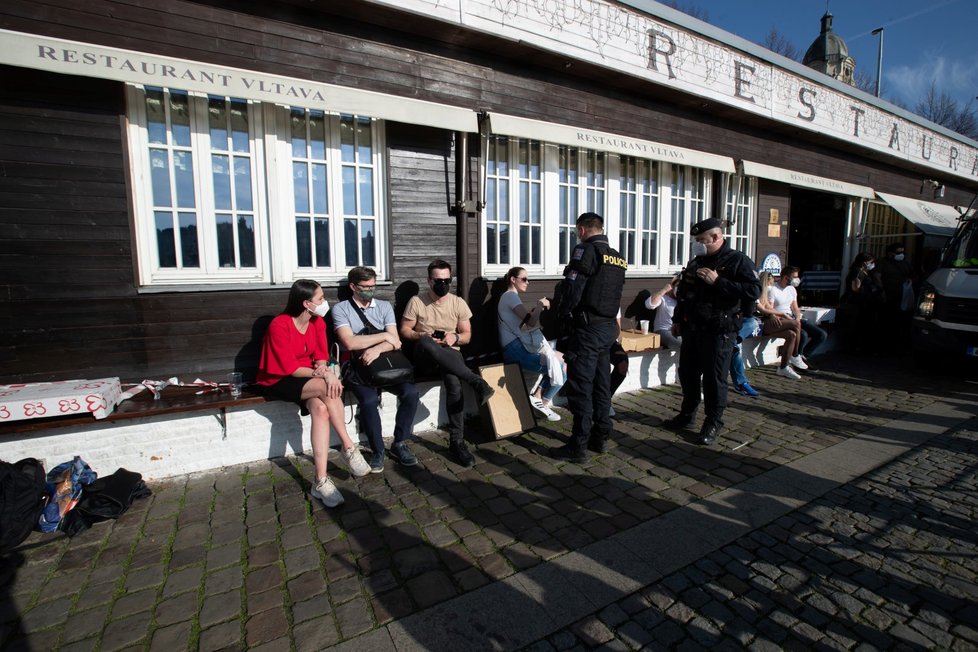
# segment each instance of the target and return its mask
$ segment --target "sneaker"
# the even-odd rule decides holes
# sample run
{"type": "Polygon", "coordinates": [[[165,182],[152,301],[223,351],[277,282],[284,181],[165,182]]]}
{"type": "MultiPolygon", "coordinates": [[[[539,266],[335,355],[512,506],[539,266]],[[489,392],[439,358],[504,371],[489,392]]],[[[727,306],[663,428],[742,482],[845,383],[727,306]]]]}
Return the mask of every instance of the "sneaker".
{"type": "Polygon", "coordinates": [[[536,410],[544,415],[549,421],[553,422],[560,421],[561,419],[560,415],[553,411],[553,409],[545,403],[542,400],[531,395],[529,398],[531,406],[536,410]]]}
{"type": "Polygon", "coordinates": [[[475,459],[468,449],[465,443],[461,441],[457,442],[451,442],[449,448],[450,455],[455,462],[461,466],[467,468],[473,467],[475,464],[475,459]]]}
{"type": "Polygon", "coordinates": [[[807,364],[800,355],[795,355],[797,356],[792,356],[789,360],[789,364],[797,368],[797,369],[806,370],[809,368],[807,364]]]}
{"type": "Polygon", "coordinates": [[[417,465],[418,461],[415,455],[410,450],[405,442],[401,441],[402,442],[394,442],[390,448],[390,453],[393,458],[401,464],[405,466],[412,466],[417,465]]]}
{"type": "Polygon", "coordinates": [[[748,383],[744,383],[735,386],[734,389],[737,393],[751,397],[757,397],[760,393],[748,383]]]}
{"type": "Polygon", "coordinates": [[[490,386],[484,379],[479,378],[477,382],[472,385],[475,392],[477,401],[480,406],[484,406],[495,392],[495,389],[490,386]]]}
{"type": "Polygon", "coordinates": [[[349,467],[352,474],[356,477],[362,477],[370,473],[371,469],[363,457],[358,447],[355,445],[350,448],[343,450],[342,455],[349,467]]]}
{"type": "Polygon", "coordinates": [[[372,453],[370,460],[368,462],[371,473],[381,473],[384,469],[384,452],[382,449],[381,451],[372,453]]]}
{"type": "Polygon", "coordinates": [[[328,508],[337,507],[343,503],[344,499],[341,493],[328,476],[314,484],[311,490],[311,496],[319,500],[328,508]]]}
{"type": "Polygon", "coordinates": [[[799,379],[802,377],[789,365],[784,367],[779,368],[776,372],[777,375],[787,377],[793,379],[799,379]]]}

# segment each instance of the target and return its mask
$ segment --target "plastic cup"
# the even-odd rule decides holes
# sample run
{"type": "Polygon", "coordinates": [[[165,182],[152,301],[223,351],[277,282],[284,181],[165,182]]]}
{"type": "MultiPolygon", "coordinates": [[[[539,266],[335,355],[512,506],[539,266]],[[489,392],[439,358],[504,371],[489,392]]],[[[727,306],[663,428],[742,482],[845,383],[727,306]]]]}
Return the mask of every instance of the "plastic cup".
{"type": "Polygon", "coordinates": [[[640,329],[642,334],[648,334],[649,330],[649,320],[640,320],[639,325],[640,323],[640,329]]]}
{"type": "Polygon", "coordinates": [[[227,380],[230,392],[232,398],[237,398],[241,396],[243,383],[243,377],[241,372],[232,372],[227,375],[227,380]]]}

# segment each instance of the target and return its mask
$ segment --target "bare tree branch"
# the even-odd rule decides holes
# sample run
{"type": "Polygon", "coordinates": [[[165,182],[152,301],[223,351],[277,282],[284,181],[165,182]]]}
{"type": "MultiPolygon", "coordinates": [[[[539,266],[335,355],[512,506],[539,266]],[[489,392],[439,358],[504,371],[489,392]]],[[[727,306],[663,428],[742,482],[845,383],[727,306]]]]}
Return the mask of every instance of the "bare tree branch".
{"type": "Polygon", "coordinates": [[[761,45],[768,49],[788,58],[796,61],[800,61],[802,57],[801,53],[798,48],[794,46],[781,31],[773,25],[761,45]]]}

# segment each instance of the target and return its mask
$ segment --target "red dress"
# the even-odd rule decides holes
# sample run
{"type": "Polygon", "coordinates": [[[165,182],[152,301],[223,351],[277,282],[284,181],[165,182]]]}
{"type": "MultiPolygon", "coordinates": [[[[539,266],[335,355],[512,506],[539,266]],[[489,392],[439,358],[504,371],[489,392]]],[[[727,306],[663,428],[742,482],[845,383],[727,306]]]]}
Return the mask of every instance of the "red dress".
{"type": "Polygon", "coordinates": [[[259,368],[256,381],[258,385],[271,386],[301,367],[314,368],[314,360],[328,360],[330,355],[324,319],[317,316],[311,318],[305,333],[300,333],[296,327],[292,317],[286,314],[280,314],[272,320],[264,339],[259,368]]]}

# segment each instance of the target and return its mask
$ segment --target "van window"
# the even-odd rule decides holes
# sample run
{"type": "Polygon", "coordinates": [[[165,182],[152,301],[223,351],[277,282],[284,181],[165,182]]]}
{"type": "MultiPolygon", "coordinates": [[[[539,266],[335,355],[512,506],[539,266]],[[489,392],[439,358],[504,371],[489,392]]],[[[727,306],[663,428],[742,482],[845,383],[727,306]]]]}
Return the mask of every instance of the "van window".
{"type": "Polygon", "coordinates": [[[973,218],[961,226],[946,248],[942,266],[949,268],[967,268],[971,269],[978,268],[978,219],[973,218]]]}

